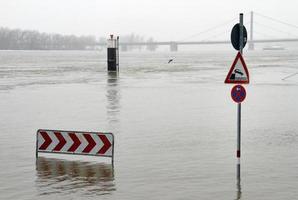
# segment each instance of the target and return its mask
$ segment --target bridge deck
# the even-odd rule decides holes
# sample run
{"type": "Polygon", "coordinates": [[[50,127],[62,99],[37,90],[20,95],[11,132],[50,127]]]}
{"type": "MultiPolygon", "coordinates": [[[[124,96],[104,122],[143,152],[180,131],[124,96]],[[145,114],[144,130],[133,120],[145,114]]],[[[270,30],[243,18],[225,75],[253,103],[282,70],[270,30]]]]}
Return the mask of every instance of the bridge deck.
{"type": "MultiPolygon", "coordinates": [[[[163,42],[149,42],[151,43],[145,42],[138,42],[128,43],[124,42],[119,44],[119,45],[126,46],[153,46],[158,45],[156,46],[163,45],[199,45],[218,44],[228,44],[232,42],[228,41],[191,41],[187,42],[179,41],[167,41],[163,42]]],[[[253,43],[269,43],[292,42],[298,42],[298,38],[286,39],[288,38],[282,38],[280,39],[268,39],[258,40],[248,41],[248,43],[252,42],[253,43]]],[[[99,46],[106,46],[106,43],[97,43],[94,45],[99,46]]]]}

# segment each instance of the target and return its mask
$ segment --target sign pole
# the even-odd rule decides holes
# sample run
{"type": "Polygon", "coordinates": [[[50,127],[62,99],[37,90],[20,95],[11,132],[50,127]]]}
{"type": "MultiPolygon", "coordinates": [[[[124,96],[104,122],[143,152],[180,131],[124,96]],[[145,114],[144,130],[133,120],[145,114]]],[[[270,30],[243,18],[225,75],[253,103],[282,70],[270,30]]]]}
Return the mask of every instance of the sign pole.
{"type": "MultiPolygon", "coordinates": [[[[240,180],[240,164],[241,146],[241,103],[238,103],[237,108],[237,179],[240,180]]],[[[243,13],[240,13],[240,31],[239,39],[240,39],[239,43],[240,49],[239,47],[239,51],[242,55],[243,51],[243,17],[243,13]]]]}
{"type": "MultiPolygon", "coordinates": [[[[239,23],[235,24],[232,29],[231,34],[231,42],[233,46],[238,52],[225,80],[224,83],[229,84],[249,84],[249,73],[242,54],[245,46],[247,42],[247,32],[245,27],[243,23],[243,13],[239,13],[239,23]]],[[[231,91],[231,96],[233,100],[237,103],[237,149],[236,153],[237,161],[236,169],[238,182],[240,180],[240,168],[241,146],[241,102],[245,99],[246,93],[245,88],[241,85],[235,85],[231,91]]]]}
{"type": "Polygon", "coordinates": [[[239,36],[240,41],[239,42],[240,48],[239,49],[241,50],[239,50],[241,54],[243,53],[243,49],[244,43],[243,45],[244,40],[243,35],[243,13],[240,13],[240,38],[239,36]]]}

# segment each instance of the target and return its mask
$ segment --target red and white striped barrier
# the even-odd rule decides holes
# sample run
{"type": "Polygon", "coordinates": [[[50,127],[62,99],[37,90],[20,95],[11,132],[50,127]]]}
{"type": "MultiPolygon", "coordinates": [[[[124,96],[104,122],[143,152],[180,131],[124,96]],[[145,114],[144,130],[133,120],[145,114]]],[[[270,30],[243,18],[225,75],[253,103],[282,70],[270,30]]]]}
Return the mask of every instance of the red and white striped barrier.
{"type": "Polygon", "coordinates": [[[38,156],[38,152],[55,153],[71,154],[84,155],[88,155],[108,157],[114,157],[114,137],[112,133],[88,132],[69,131],[53,130],[43,130],[41,129],[37,131],[36,152],[36,156],[38,156]]]}

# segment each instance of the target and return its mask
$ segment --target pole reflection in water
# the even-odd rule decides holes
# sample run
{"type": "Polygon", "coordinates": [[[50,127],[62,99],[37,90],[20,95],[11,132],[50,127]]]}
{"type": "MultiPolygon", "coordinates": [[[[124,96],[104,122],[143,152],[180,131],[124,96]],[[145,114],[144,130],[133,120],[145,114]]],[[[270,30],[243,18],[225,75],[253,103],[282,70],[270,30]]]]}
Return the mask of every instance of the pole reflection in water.
{"type": "Polygon", "coordinates": [[[36,184],[40,195],[44,196],[70,194],[75,197],[82,196],[88,196],[107,195],[112,193],[116,188],[114,182],[114,174],[112,165],[87,162],[71,161],[50,158],[38,157],[36,163],[37,177],[36,184]]]}
{"type": "Polygon", "coordinates": [[[241,188],[241,179],[239,178],[237,178],[237,191],[236,200],[240,200],[242,195],[241,188]]]}
{"type": "Polygon", "coordinates": [[[118,82],[118,73],[116,72],[108,72],[107,83],[107,90],[106,88],[107,94],[106,93],[107,101],[107,114],[110,131],[117,131],[117,126],[119,123],[118,114],[119,116],[120,108],[120,96],[121,98],[118,82]]]}

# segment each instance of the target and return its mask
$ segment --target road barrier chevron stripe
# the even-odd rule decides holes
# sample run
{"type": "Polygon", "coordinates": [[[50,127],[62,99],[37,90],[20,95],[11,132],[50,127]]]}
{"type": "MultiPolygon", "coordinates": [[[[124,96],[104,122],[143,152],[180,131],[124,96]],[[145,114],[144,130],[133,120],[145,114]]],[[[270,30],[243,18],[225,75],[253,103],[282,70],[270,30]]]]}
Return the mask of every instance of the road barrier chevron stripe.
{"type": "Polygon", "coordinates": [[[81,141],[79,139],[75,134],[76,133],[69,133],[70,138],[73,140],[73,144],[72,145],[68,150],[68,152],[75,152],[76,149],[81,145],[81,141]]]}
{"type": "Polygon", "coordinates": [[[98,154],[104,154],[111,146],[111,144],[105,135],[98,135],[103,142],[104,142],[104,146],[98,151],[98,154]]]}
{"type": "Polygon", "coordinates": [[[83,151],[83,153],[88,153],[95,147],[96,143],[95,142],[89,134],[83,134],[83,135],[86,139],[88,142],[88,144],[83,151]]]}
{"type": "Polygon", "coordinates": [[[51,153],[77,154],[82,155],[90,155],[97,156],[112,157],[113,162],[114,150],[114,137],[112,133],[90,132],[69,131],[51,130],[38,130],[37,133],[36,152],[36,156],[38,156],[38,152],[51,153]]]}
{"type": "Polygon", "coordinates": [[[41,131],[40,132],[40,133],[44,140],[42,144],[39,148],[41,150],[46,150],[51,143],[52,143],[52,139],[48,136],[47,132],[41,131]]]}
{"type": "Polygon", "coordinates": [[[60,132],[54,132],[55,135],[59,141],[59,142],[56,147],[52,150],[56,151],[60,151],[62,148],[66,143],[66,141],[60,132]]]}

